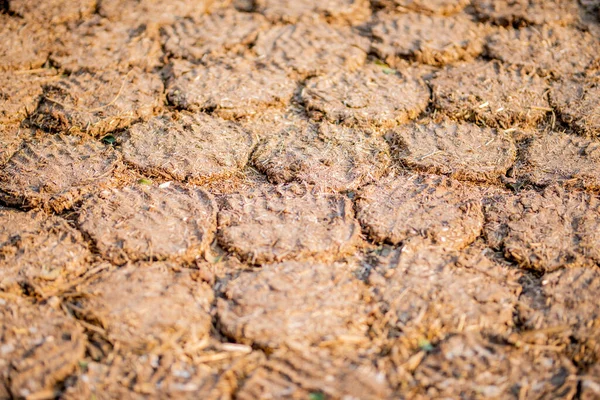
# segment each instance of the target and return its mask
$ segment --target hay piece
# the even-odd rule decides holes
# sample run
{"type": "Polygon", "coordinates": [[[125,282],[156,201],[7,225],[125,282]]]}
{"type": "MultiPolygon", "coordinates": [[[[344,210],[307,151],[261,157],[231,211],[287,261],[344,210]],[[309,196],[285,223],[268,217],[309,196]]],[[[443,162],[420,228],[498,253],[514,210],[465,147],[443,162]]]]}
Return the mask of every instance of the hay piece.
{"type": "Polygon", "coordinates": [[[213,241],[216,222],[216,207],[210,194],[200,189],[187,189],[173,184],[165,188],[142,185],[103,192],[97,197],[91,198],[82,205],[78,221],[80,228],[90,236],[101,254],[106,258],[117,264],[122,264],[130,260],[159,260],[172,259],[184,261],[192,261],[204,253],[213,241]]]}

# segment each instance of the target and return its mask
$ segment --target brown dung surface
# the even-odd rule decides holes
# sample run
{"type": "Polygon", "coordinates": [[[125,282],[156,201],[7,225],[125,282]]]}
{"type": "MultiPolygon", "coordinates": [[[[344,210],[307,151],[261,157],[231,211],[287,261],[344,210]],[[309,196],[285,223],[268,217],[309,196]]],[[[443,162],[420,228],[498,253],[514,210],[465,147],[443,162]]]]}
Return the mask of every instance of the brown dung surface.
{"type": "Polygon", "coordinates": [[[472,242],[480,235],[483,224],[482,203],[473,189],[461,183],[444,177],[429,175],[400,175],[389,177],[378,182],[364,187],[358,194],[357,206],[357,216],[370,238],[377,242],[388,242],[394,244],[401,244],[409,241],[435,245],[447,250],[460,249],[472,242]]]}
{"type": "Polygon", "coordinates": [[[516,156],[516,150],[515,145],[510,135],[492,128],[480,127],[471,123],[460,123],[444,120],[439,122],[424,120],[401,126],[393,130],[389,137],[393,155],[401,165],[432,173],[448,175],[454,178],[482,182],[494,182],[500,179],[514,163],[516,156]]]}
{"type": "Polygon", "coordinates": [[[376,15],[376,21],[371,30],[374,40],[372,47],[377,56],[391,65],[397,65],[400,58],[410,58],[422,63],[437,66],[454,63],[461,60],[471,60],[482,52],[484,45],[485,33],[481,27],[464,14],[446,17],[416,13],[410,13],[395,15],[381,12],[376,15]]]}
{"type": "Polygon", "coordinates": [[[342,71],[333,71],[328,74],[313,78],[308,80],[301,96],[308,110],[324,114],[325,118],[333,123],[340,122],[349,125],[357,125],[367,127],[392,127],[406,122],[417,117],[429,104],[430,92],[426,85],[421,81],[410,76],[403,76],[384,67],[374,64],[370,64],[354,72],[342,71]]]}
{"type": "Polygon", "coordinates": [[[82,230],[91,237],[102,256],[119,265],[129,260],[157,260],[174,259],[191,261],[203,254],[211,243],[214,235],[216,219],[216,206],[211,195],[202,189],[188,189],[175,185],[164,187],[157,187],[140,184],[133,187],[102,192],[97,196],[89,199],[82,206],[78,222],[82,230]]]}
{"type": "Polygon", "coordinates": [[[211,111],[225,118],[237,118],[255,115],[269,107],[279,107],[286,106],[292,97],[296,88],[296,82],[288,77],[285,71],[270,65],[263,65],[258,62],[242,58],[220,62],[207,66],[196,66],[187,62],[175,62],[173,66],[173,74],[167,85],[167,98],[170,104],[179,109],[184,109],[192,111],[211,111]]]}
{"type": "Polygon", "coordinates": [[[312,256],[321,259],[332,259],[353,252],[360,236],[360,226],[354,218],[352,203],[345,197],[340,195],[314,194],[300,188],[277,187],[273,189],[257,189],[245,193],[229,195],[225,198],[218,214],[219,242],[224,248],[236,253],[246,261],[257,264],[292,259],[300,259],[312,256]]]}
{"type": "Polygon", "coordinates": [[[125,128],[138,120],[150,118],[162,104],[163,84],[158,76],[145,73],[137,69],[133,69],[123,74],[116,72],[92,73],[84,72],[44,85],[38,106],[31,117],[31,121],[40,128],[49,132],[84,132],[94,136],[101,136],[116,130],[125,128]]]}
{"type": "Polygon", "coordinates": [[[352,190],[381,176],[390,161],[387,147],[383,139],[366,135],[361,130],[331,124],[327,122],[319,124],[300,121],[294,125],[275,125],[278,129],[260,143],[252,156],[257,169],[266,174],[271,181],[277,184],[297,181],[314,185],[323,190],[342,191],[352,190]]]}
{"type": "Polygon", "coordinates": [[[171,117],[165,116],[155,117],[148,121],[134,125],[123,136],[122,152],[126,161],[145,173],[170,179],[200,184],[231,176],[246,166],[255,141],[250,133],[233,123],[202,114],[176,113],[171,117]]]}
{"type": "Polygon", "coordinates": [[[85,0],[0,0],[0,399],[46,400],[263,399],[331,400],[452,399],[596,399],[600,397],[600,116],[600,2],[596,0],[85,0]]]}
{"type": "Polygon", "coordinates": [[[446,69],[438,74],[431,82],[436,107],[454,118],[463,119],[505,129],[531,126],[539,122],[550,109],[548,104],[547,95],[548,88],[544,80],[535,75],[525,73],[522,69],[514,68],[506,68],[497,62],[475,62],[446,69]]]}
{"type": "Polygon", "coordinates": [[[519,195],[496,195],[487,200],[485,210],[486,217],[485,234],[490,246],[503,250],[506,256],[526,268],[545,272],[555,270],[563,266],[594,266],[600,259],[598,230],[600,225],[600,201],[594,196],[578,192],[570,193],[558,187],[552,186],[540,193],[533,191],[527,191],[519,195]]]}
{"type": "Polygon", "coordinates": [[[64,135],[44,135],[25,141],[6,163],[0,169],[0,200],[12,206],[29,208],[40,207],[53,209],[58,212],[71,207],[87,194],[111,183],[114,171],[120,166],[120,157],[112,148],[86,138],[64,135]]]}

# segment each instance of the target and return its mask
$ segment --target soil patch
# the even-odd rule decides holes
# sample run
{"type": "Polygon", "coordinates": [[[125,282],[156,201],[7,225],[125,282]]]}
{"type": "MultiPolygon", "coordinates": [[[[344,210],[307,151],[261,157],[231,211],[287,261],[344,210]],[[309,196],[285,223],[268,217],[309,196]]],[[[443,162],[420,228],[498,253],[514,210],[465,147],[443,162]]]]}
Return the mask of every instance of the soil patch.
{"type": "Polygon", "coordinates": [[[356,205],[358,218],[370,238],[375,241],[399,244],[408,241],[434,245],[449,250],[460,249],[472,242],[480,235],[483,224],[483,217],[480,200],[472,188],[461,183],[444,177],[428,175],[399,175],[386,178],[377,183],[366,186],[359,193],[356,205]]]}
{"type": "Polygon", "coordinates": [[[395,14],[381,12],[376,15],[375,22],[371,29],[374,40],[372,50],[383,60],[393,66],[399,64],[400,60],[408,58],[424,64],[439,66],[456,62],[462,60],[469,60],[477,56],[483,51],[485,35],[482,27],[463,14],[447,17],[415,13],[395,14]]]}
{"type": "Polygon", "coordinates": [[[176,259],[186,261],[192,261],[204,253],[213,240],[216,222],[216,206],[210,194],[200,189],[187,189],[173,184],[166,187],[156,187],[144,185],[103,192],[98,196],[88,200],[83,204],[79,217],[79,225],[94,241],[101,254],[106,258],[117,264],[122,264],[129,260],[155,260],[176,259]]]}
{"type": "Polygon", "coordinates": [[[329,346],[342,345],[348,341],[354,342],[366,340],[367,322],[369,309],[365,299],[366,291],[365,285],[353,276],[353,265],[344,263],[324,264],[312,262],[287,262],[263,266],[259,271],[244,273],[228,283],[225,289],[225,299],[218,299],[217,306],[219,323],[226,334],[241,343],[257,345],[263,348],[276,348],[289,343],[308,345],[328,342],[329,346]]]}
{"type": "Polygon", "coordinates": [[[467,120],[505,129],[528,127],[541,121],[550,109],[546,95],[548,87],[544,80],[535,75],[527,74],[520,68],[507,68],[496,62],[484,62],[480,61],[447,69],[437,74],[436,78],[431,81],[436,107],[447,113],[454,118],[467,120]]]}
{"type": "Polygon", "coordinates": [[[253,161],[257,169],[266,174],[272,182],[279,184],[295,181],[308,183],[324,190],[341,191],[354,190],[360,186],[380,177],[385,171],[390,162],[387,146],[382,139],[367,135],[360,130],[331,124],[327,122],[319,124],[305,122],[292,125],[284,126],[278,134],[265,138],[258,146],[253,155],[253,161]]]}
{"type": "Polygon", "coordinates": [[[387,68],[372,63],[354,72],[342,71],[335,71],[308,80],[301,96],[308,110],[324,114],[325,118],[333,123],[340,122],[350,125],[357,125],[367,127],[392,127],[406,122],[417,117],[427,107],[430,97],[430,92],[427,86],[421,81],[410,76],[404,76],[387,68]]]}
{"type": "Polygon", "coordinates": [[[457,179],[463,179],[478,182],[497,182],[514,163],[516,156],[516,147],[510,135],[491,128],[482,127],[469,123],[452,122],[448,120],[436,121],[421,120],[417,122],[401,126],[392,131],[388,136],[391,146],[393,155],[398,161],[402,165],[432,173],[445,174],[457,179]]]}
{"type": "Polygon", "coordinates": [[[264,65],[252,60],[239,58],[233,60],[221,61],[213,63],[208,66],[198,66],[185,62],[176,62],[173,66],[173,74],[167,85],[167,98],[170,104],[178,108],[193,111],[209,111],[226,118],[239,118],[255,115],[270,107],[282,107],[287,105],[292,97],[296,88],[296,82],[288,77],[285,71],[271,65],[264,65]]]}
{"type": "Polygon", "coordinates": [[[252,135],[236,124],[203,114],[174,113],[172,117],[164,116],[154,118],[147,122],[134,125],[122,138],[122,152],[126,161],[145,173],[186,182],[201,184],[227,177],[239,171],[246,166],[254,143],[252,135]]]}
{"type": "Polygon", "coordinates": [[[353,217],[352,203],[343,195],[312,194],[305,189],[280,187],[265,190],[258,189],[241,194],[230,195],[225,198],[218,216],[219,234],[219,242],[224,248],[237,254],[247,262],[260,264],[291,259],[300,259],[313,256],[322,259],[332,259],[352,252],[360,239],[360,226],[353,217]]]}
{"type": "Polygon", "coordinates": [[[84,132],[94,136],[101,136],[116,130],[125,128],[138,120],[150,118],[162,104],[163,83],[157,75],[144,73],[138,69],[133,69],[125,74],[111,71],[97,74],[85,72],[76,74],[53,83],[45,85],[37,108],[31,117],[31,121],[37,126],[49,132],[84,132]]]}
{"type": "Polygon", "coordinates": [[[25,142],[0,169],[0,200],[9,205],[27,208],[39,207],[50,208],[57,212],[70,208],[87,194],[112,184],[113,173],[120,165],[120,157],[113,149],[98,142],[75,136],[59,135],[45,135],[25,142]]]}

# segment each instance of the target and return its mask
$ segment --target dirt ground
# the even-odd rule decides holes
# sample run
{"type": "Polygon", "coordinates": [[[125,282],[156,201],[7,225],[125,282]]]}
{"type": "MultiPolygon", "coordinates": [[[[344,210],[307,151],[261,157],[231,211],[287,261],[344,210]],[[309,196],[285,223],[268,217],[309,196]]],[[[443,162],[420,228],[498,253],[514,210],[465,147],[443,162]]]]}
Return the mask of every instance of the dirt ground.
{"type": "Polygon", "coordinates": [[[600,0],[143,0],[0,0],[0,399],[304,399],[600,399],[600,0]]]}

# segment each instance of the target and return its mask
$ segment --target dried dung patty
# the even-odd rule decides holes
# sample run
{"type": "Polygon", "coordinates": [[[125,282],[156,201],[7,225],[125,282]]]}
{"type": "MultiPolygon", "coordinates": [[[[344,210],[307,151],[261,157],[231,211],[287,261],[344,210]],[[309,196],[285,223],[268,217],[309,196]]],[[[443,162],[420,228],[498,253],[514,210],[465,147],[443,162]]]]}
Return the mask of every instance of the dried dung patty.
{"type": "Polygon", "coordinates": [[[105,273],[92,283],[78,289],[86,295],[73,300],[73,308],[78,317],[96,325],[103,330],[107,340],[121,349],[136,352],[146,352],[155,349],[178,351],[195,348],[210,333],[211,323],[210,308],[214,295],[212,289],[205,283],[195,281],[192,270],[186,269],[175,272],[169,264],[161,263],[141,264],[133,264],[105,273]]]}
{"type": "Polygon", "coordinates": [[[97,0],[45,0],[41,1],[19,0],[9,0],[9,11],[29,21],[35,21],[41,24],[53,25],[80,20],[87,19],[95,12],[96,8],[97,0]]]}
{"type": "Polygon", "coordinates": [[[58,212],[69,208],[86,194],[110,184],[113,173],[120,164],[118,155],[112,147],[103,145],[99,142],[75,136],[61,135],[48,135],[26,141],[0,169],[0,200],[10,205],[28,208],[37,207],[51,208],[58,212]]]}
{"type": "Polygon", "coordinates": [[[98,0],[98,5],[97,10],[99,15],[112,21],[121,21],[132,26],[136,26],[142,24],[150,25],[155,24],[168,24],[174,22],[177,17],[198,17],[210,10],[210,5],[215,1],[209,0],[199,0],[195,1],[181,0],[172,0],[166,3],[159,0],[98,0]]]}
{"type": "Polygon", "coordinates": [[[53,33],[45,29],[40,24],[23,22],[20,18],[5,15],[0,13],[0,51],[0,71],[11,70],[25,70],[39,68],[48,60],[50,39],[53,33]]]}
{"type": "Polygon", "coordinates": [[[535,137],[525,152],[525,165],[520,172],[521,176],[529,182],[539,186],[547,186],[557,182],[567,186],[587,189],[595,191],[600,190],[600,145],[597,141],[583,138],[559,132],[550,132],[539,136],[535,137]]]}
{"type": "Polygon", "coordinates": [[[550,109],[546,95],[547,89],[546,81],[536,75],[528,74],[517,68],[506,68],[496,62],[476,62],[447,69],[439,73],[431,82],[436,107],[455,118],[506,128],[531,126],[539,122],[550,109]]]}
{"type": "Polygon", "coordinates": [[[510,136],[491,128],[481,127],[471,123],[454,122],[449,120],[435,121],[424,120],[397,127],[389,136],[393,155],[401,165],[433,173],[445,174],[457,179],[463,179],[478,182],[489,182],[497,181],[514,163],[516,156],[516,147],[510,136]]]}
{"type": "Polygon", "coordinates": [[[360,186],[380,177],[385,171],[390,162],[387,146],[382,139],[366,135],[360,130],[331,124],[327,122],[317,125],[305,122],[286,126],[260,142],[253,154],[253,162],[257,169],[267,175],[270,180],[277,184],[295,181],[304,182],[325,190],[341,191],[354,190],[360,186]]]}
{"type": "Polygon", "coordinates": [[[476,13],[480,19],[499,25],[506,26],[521,26],[551,24],[565,25],[577,20],[579,16],[579,7],[576,1],[570,0],[480,0],[474,0],[473,4],[476,13]]]}
{"type": "Polygon", "coordinates": [[[567,358],[554,350],[544,350],[522,349],[502,344],[476,333],[466,333],[450,337],[444,341],[425,357],[416,370],[414,376],[420,393],[427,398],[513,398],[517,397],[537,399],[554,397],[570,399],[574,397],[577,391],[576,369],[567,358]]]}
{"type": "Polygon", "coordinates": [[[246,167],[254,142],[252,135],[236,124],[203,114],[175,113],[172,118],[166,116],[156,117],[147,122],[137,124],[131,127],[123,137],[122,150],[125,161],[133,165],[145,173],[182,181],[200,184],[226,177],[246,167]]]}
{"type": "Polygon", "coordinates": [[[485,235],[490,245],[504,251],[506,257],[515,261],[525,268],[546,272],[555,270],[563,266],[595,265],[600,262],[600,237],[597,232],[600,227],[600,201],[595,197],[582,193],[568,193],[558,187],[549,187],[541,194],[534,191],[527,191],[517,195],[505,195],[495,196],[489,199],[485,208],[486,219],[485,235]]]}
{"type": "Polygon", "coordinates": [[[19,149],[20,145],[25,137],[24,129],[20,128],[19,125],[13,123],[11,124],[5,124],[0,121],[0,167],[6,163],[15,152],[19,149]]]}
{"type": "Polygon", "coordinates": [[[369,276],[369,284],[374,287],[381,308],[385,313],[375,324],[384,331],[388,331],[392,346],[398,349],[400,355],[404,354],[408,357],[424,346],[425,341],[434,342],[454,333],[464,331],[481,331],[504,335],[514,328],[513,316],[521,289],[516,271],[499,263],[489,254],[490,250],[477,244],[461,253],[444,251],[439,248],[417,243],[410,243],[401,249],[396,262],[389,266],[388,270],[380,270],[377,263],[369,276]]]}
{"type": "Polygon", "coordinates": [[[239,58],[234,60],[229,60],[213,63],[208,66],[200,65],[196,66],[187,62],[174,62],[172,75],[167,86],[167,98],[170,104],[180,109],[185,109],[193,111],[212,111],[216,114],[228,118],[239,118],[258,114],[268,107],[279,107],[286,106],[292,97],[296,88],[296,82],[287,76],[286,72],[271,65],[263,65],[252,60],[239,58]]]}
{"type": "Polygon", "coordinates": [[[141,119],[149,119],[162,104],[163,83],[158,75],[145,73],[135,68],[125,74],[112,71],[97,74],[85,72],[79,73],[44,86],[42,95],[37,108],[31,117],[32,122],[37,126],[49,132],[64,132],[68,131],[83,132],[96,136],[100,136],[118,129],[122,129],[141,119]]]}
{"type": "Polygon", "coordinates": [[[391,393],[383,375],[377,373],[373,367],[366,362],[353,362],[355,360],[332,356],[325,350],[303,348],[299,347],[279,350],[270,356],[268,361],[251,374],[235,396],[240,400],[252,400],[260,398],[279,399],[313,399],[317,398],[377,400],[390,397],[391,393]]]}
{"type": "Polygon", "coordinates": [[[0,358],[0,398],[47,398],[49,393],[54,393],[58,386],[76,369],[78,362],[85,356],[86,338],[82,329],[72,320],[46,305],[33,304],[27,300],[16,297],[2,297],[0,301],[0,347],[2,354],[0,358]]]}
{"type": "Polygon", "coordinates": [[[433,16],[415,13],[399,14],[391,14],[380,12],[376,17],[374,24],[371,29],[374,40],[372,47],[377,56],[391,65],[397,65],[399,59],[406,58],[413,59],[421,63],[437,66],[453,63],[462,60],[468,60],[480,54],[483,50],[485,35],[481,27],[464,14],[449,17],[433,16]]]}
{"type": "Polygon", "coordinates": [[[101,254],[115,263],[121,264],[129,260],[157,260],[174,259],[191,261],[203,254],[213,240],[216,221],[216,206],[211,195],[201,189],[188,189],[174,185],[166,187],[158,187],[142,185],[102,192],[96,197],[90,199],[83,204],[79,217],[80,228],[92,238],[101,254]]]}
{"type": "Polygon", "coordinates": [[[304,17],[313,17],[316,15],[322,16],[332,23],[338,22],[356,24],[366,21],[371,15],[370,5],[368,0],[307,0],[303,1],[287,0],[255,0],[255,11],[264,15],[270,20],[276,22],[282,22],[295,23],[304,17]]]}
{"type": "Polygon", "coordinates": [[[565,79],[554,84],[550,93],[550,100],[553,106],[557,110],[561,120],[583,135],[596,137],[600,136],[600,81],[595,81],[575,80],[565,79]]]}
{"type": "Polygon", "coordinates": [[[377,242],[388,242],[392,244],[398,244],[408,241],[429,244],[449,250],[464,248],[481,234],[483,223],[483,217],[480,200],[473,188],[445,177],[425,175],[399,175],[389,177],[377,183],[366,186],[360,190],[356,204],[357,217],[370,237],[377,242]]]}
{"type": "Polygon", "coordinates": [[[52,69],[45,69],[38,72],[23,71],[19,72],[13,71],[8,71],[0,72],[0,124],[7,124],[13,122],[21,122],[36,108],[39,98],[42,93],[42,85],[57,81],[61,77],[52,69]]]}
{"type": "Polygon", "coordinates": [[[428,106],[430,95],[428,87],[421,81],[409,76],[403,76],[386,68],[373,64],[369,65],[354,72],[340,71],[333,71],[325,75],[309,79],[306,83],[301,96],[308,110],[323,113],[328,120],[334,123],[340,121],[350,125],[389,127],[406,122],[417,117],[428,106]]]}
{"type": "Polygon", "coordinates": [[[265,348],[277,348],[288,343],[301,343],[307,345],[327,342],[342,344],[348,341],[357,342],[366,339],[368,308],[364,299],[366,286],[353,276],[353,265],[343,263],[325,264],[310,262],[290,262],[266,265],[256,272],[247,272],[228,282],[225,291],[225,297],[217,300],[218,319],[223,333],[241,343],[256,345],[265,348]]]}
{"type": "Polygon", "coordinates": [[[520,66],[543,75],[568,75],[580,73],[591,67],[599,60],[598,52],[600,41],[589,33],[578,30],[574,28],[554,26],[545,26],[543,27],[531,27],[520,29],[502,29],[497,33],[490,36],[487,45],[487,52],[490,57],[498,59],[506,63],[520,66]]]}
{"type": "Polygon", "coordinates": [[[261,354],[254,352],[248,355],[234,348],[240,348],[248,351],[248,346],[226,343],[221,346],[216,346],[212,349],[206,349],[211,343],[198,343],[198,348],[194,355],[190,357],[167,350],[161,353],[152,352],[139,355],[130,353],[111,357],[110,362],[101,363],[86,359],[75,380],[71,379],[61,397],[65,400],[95,399],[102,400],[124,399],[133,400],[143,400],[148,398],[197,400],[200,395],[203,400],[215,400],[230,399],[237,388],[237,379],[247,375],[262,359],[261,354]]]}
{"type": "Polygon", "coordinates": [[[53,43],[50,59],[56,65],[69,72],[88,71],[128,71],[135,66],[148,71],[159,66],[163,55],[157,33],[151,31],[149,27],[142,24],[130,25],[122,23],[111,23],[101,18],[92,18],[69,30],[53,43]]]}
{"type": "Polygon", "coordinates": [[[8,209],[0,209],[0,291],[7,290],[20,292],[19,286],[27,286],[31,292],[35,292],[46,298],[58,292],[68,289],[72,281],[84,273],[89,268],[88,263],[91,259],[91,254],[80,232],[75,230],[64,220],[58,217],[51,216],[43,212],[24,212],[8,209]]]}
{"type": "Polygon", "coordinates": [[[232,9],[227,9],[222,11],[203,15],[197,18],[191,18],[179,19],[173,24],[162,28],[161,35],[166,52],[176,58],[182,58],[190,60],[200,60],[209,55],[215,56],[230,52],[242,51],[254,41],[259,31],[265,29],[268,25],[265,19],[258,14],[238,12],[232,9]]]}
{"type": "Polygon", "coordinates": [[[293,71],[302,76],[321,74],[339,68],[350,70],[355,70],[364,64],[369,46],[369,41],[348,28],[335,28],[323,23],[310,24],[305,22],[300,22],[293,25],[276,26],[268,30],[259,33],[254,50],[264,63],[272,63],[283,69],[293,71]]]}
{"type": "Polygon", "coordinates": [[[353,217],[352,203],[347,197],[339,195],[314,194],[300,190],[300,194],[291,189],[279,188],[268,190],[255,190],[248,193],[230,195],[226,197],[218,215],[219,243],[225,248],[236,253],[248,262],[260,264],[291,259],[300,259],[313,256],[322,259],[330,259],[350,253],[354,250],[360,237],[360,226],[353,217]]]}
{"type": "Polygon", "coordinates": [[[470,4],[471,0],[372,0],[372,2],[376,7],[399,11],[409,11],[430,14],[447,15],[451,15],[461,11],[468,5],[470,4]]]}

